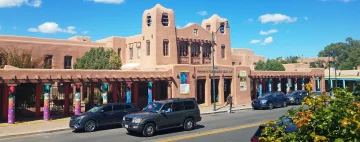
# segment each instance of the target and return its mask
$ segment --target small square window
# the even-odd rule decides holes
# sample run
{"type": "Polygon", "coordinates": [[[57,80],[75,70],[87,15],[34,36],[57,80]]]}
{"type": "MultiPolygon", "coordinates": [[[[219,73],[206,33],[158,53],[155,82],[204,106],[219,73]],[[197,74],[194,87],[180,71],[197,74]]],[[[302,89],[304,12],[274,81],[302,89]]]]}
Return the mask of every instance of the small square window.
{"type": "Polygon", "coordinates": [[[194,29],[194,35],[196,35],[197,37],[198,33],[198,29],[194,29]]]}

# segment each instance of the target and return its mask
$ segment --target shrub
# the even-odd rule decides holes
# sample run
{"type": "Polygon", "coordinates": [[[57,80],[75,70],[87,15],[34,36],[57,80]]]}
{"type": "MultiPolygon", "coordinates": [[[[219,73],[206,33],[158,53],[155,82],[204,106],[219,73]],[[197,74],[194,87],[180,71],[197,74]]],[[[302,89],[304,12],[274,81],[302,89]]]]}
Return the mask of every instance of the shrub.
{"type": "Polygon", "coordinates": [[[335,98],[329,98],[325,93],[315,99],[310,96],[305,98],[303,104],[307,108],[303,107],[296,109],[290,109],[287,113],[279,119],[286,118],[292,118],[294,124],[298,127],[298,131],[291,133],[284,133],[285,124],[279,124],[276,130],[270,125],[277,121],[272,121],[266,122],[266,126],[263,130],[260,140],[268,142],[279,141],[291,141],[295,142],[308,141],[316,141],[355,142],[360,140],[360,97],[353,95],[353,93],[344,91],[347,89],[336,88],[333,93],[335,98]]]}

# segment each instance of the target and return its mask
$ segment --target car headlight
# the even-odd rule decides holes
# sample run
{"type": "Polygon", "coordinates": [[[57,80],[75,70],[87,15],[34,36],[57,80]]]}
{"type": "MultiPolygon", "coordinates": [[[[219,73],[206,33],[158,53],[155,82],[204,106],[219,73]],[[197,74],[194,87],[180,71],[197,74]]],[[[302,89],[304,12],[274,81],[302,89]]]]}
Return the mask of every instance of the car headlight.
{"type": "Polygon", "coordinates": [[[127,118],[123,117],[123,121],[127,120],[125,119],[127,118]]]}
{"type": "Polygon", "coordinates": [[[289,100],[294,100],[294,98],[293,97],[289,97],[289,100]]]}
{"type": "Polygon", "coordinates": [[[141,123],[142,121],[142,119],[140,118],[133,118],[132,123],[141,123]]]}
{"type": "Polygon", "coordinates": [[[265,102],[266,104],[267,100],[261,100],[260,102],[264,104],[265,102]]]}

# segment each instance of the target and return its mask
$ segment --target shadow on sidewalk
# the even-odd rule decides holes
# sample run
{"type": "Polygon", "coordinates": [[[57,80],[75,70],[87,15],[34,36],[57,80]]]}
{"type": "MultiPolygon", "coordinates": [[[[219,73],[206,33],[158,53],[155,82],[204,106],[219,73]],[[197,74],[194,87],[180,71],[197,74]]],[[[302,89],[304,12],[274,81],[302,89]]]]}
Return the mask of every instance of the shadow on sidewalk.
{"type": "MultiPolygon", "coordinates": [[[[160,131],[156,132],[154,136],[163,135],[174,133],[182,132],[184,131],[183,128],[179,127],[181,128],[167,129],[169,130],[160,131]]],[[[144,137],[140,134],[142,133],[136,133],[132,134],[128,133],[126,134],[129,135],[139,137],[144,137]]],[[[196,125],[194,129],[194,130],[199,129],[205,128],[205,126],[201,125],[196,125]]]]}

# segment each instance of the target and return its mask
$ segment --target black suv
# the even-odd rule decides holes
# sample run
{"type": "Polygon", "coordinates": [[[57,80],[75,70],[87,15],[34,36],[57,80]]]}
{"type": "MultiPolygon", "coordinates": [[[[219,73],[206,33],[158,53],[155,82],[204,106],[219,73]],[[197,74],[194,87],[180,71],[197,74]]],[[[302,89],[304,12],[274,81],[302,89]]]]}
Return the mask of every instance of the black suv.
{"type": "Polygon", "coordinates": [[[129,133],[142,133],[142,135],[146,137],[150,137],[154,135],[156,131],[164,130],[166,129],[182,127],[186,130],[193,130],[197,122],[201,121],[200,110],[197,104],[195,99],[191,98],[173,98],[166,100],[160,101],[156,101],[151,103],[145,108],[140,112],[129,114],[124,116],[122,124],[123,128],[126,128],[129,133]]]}

